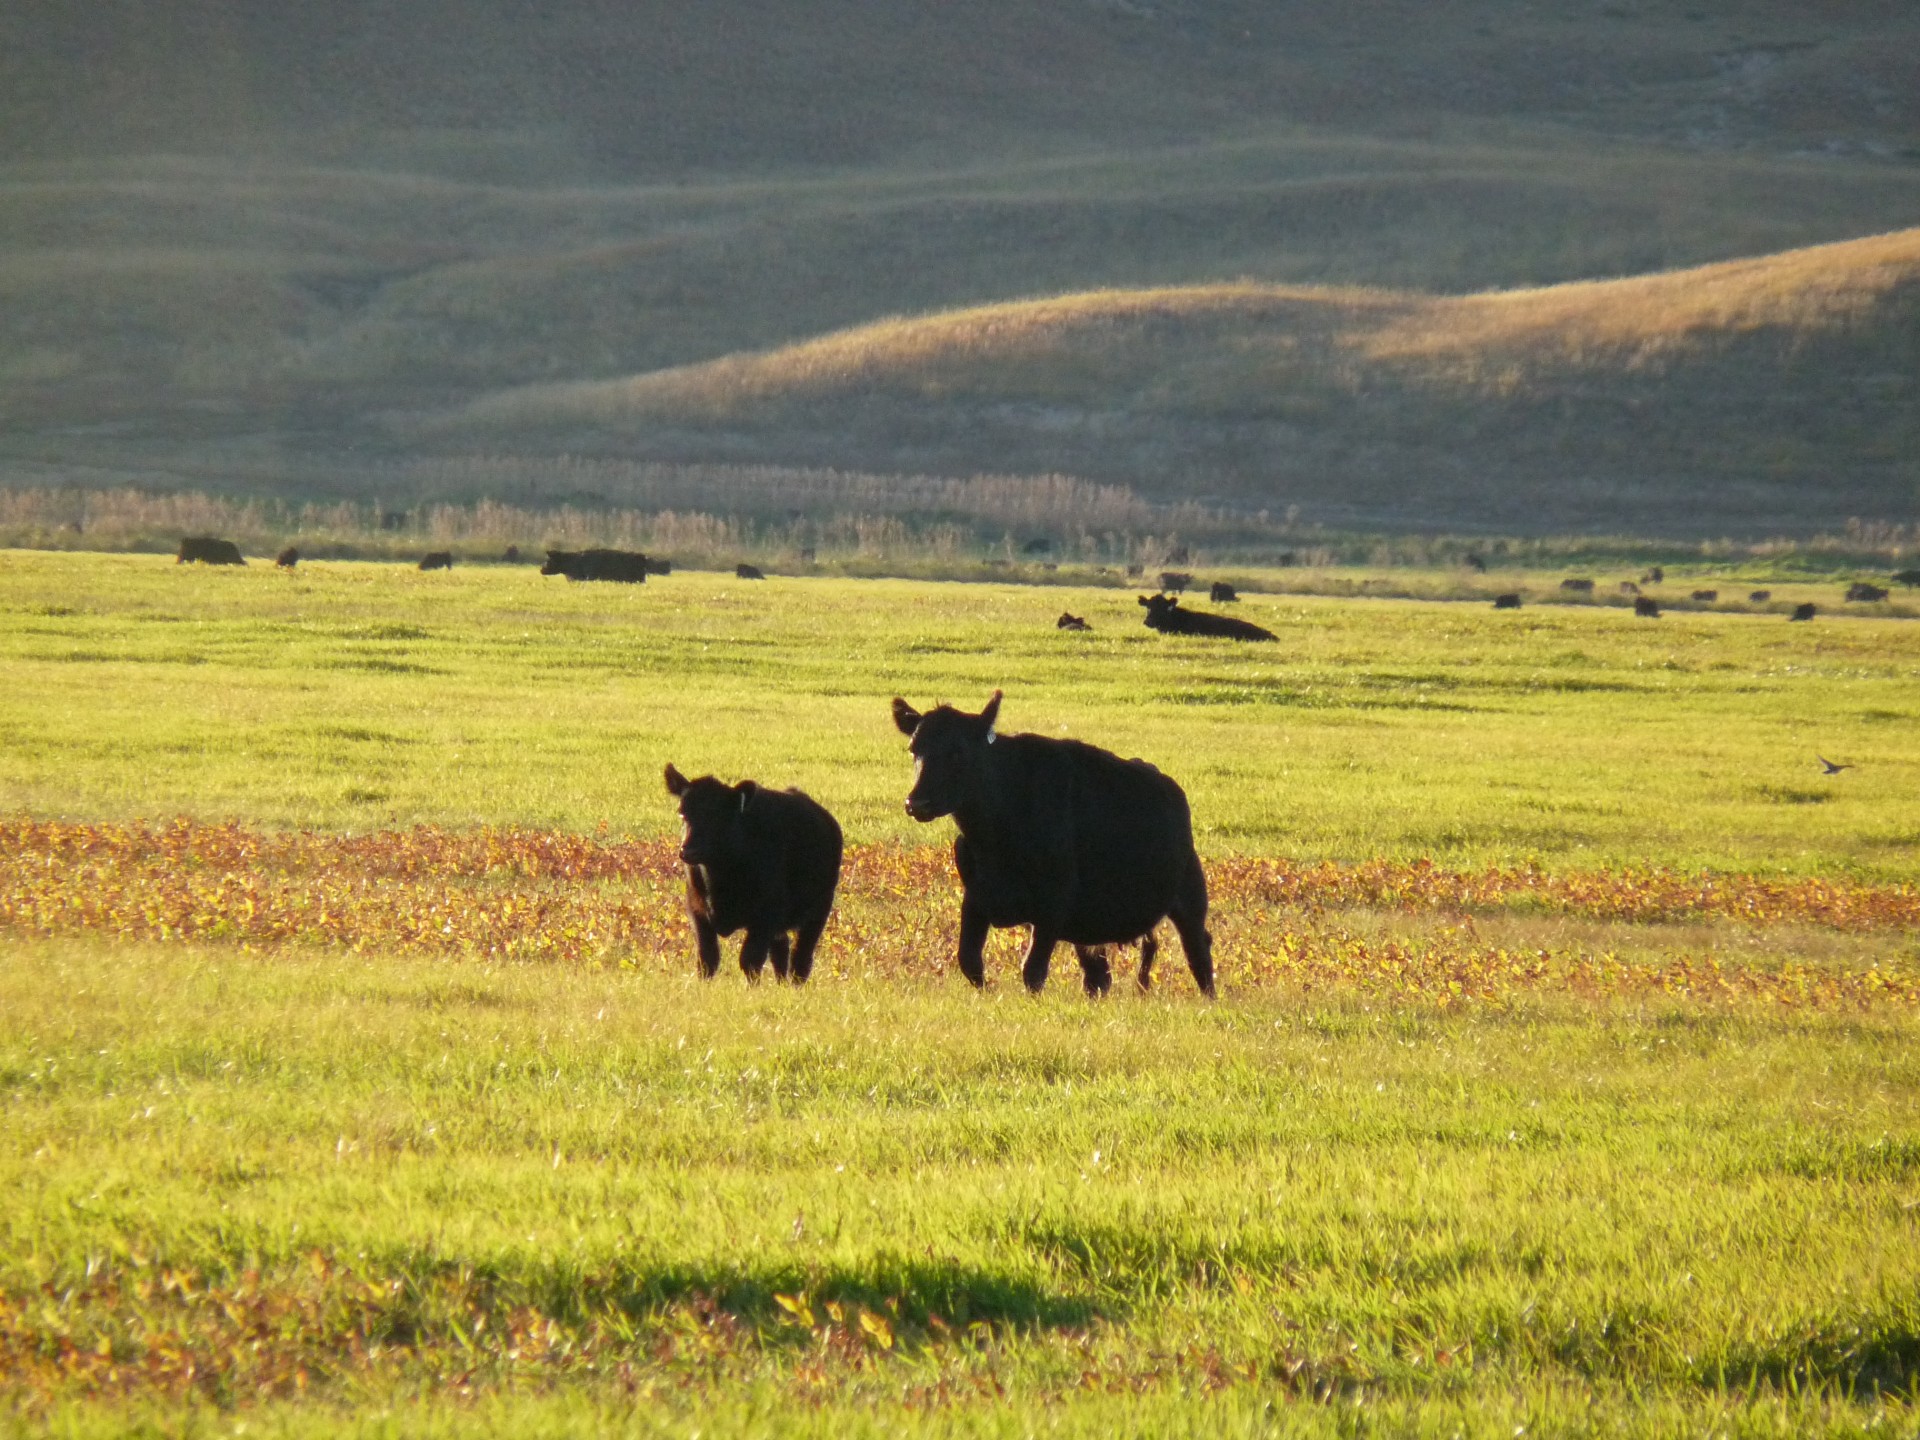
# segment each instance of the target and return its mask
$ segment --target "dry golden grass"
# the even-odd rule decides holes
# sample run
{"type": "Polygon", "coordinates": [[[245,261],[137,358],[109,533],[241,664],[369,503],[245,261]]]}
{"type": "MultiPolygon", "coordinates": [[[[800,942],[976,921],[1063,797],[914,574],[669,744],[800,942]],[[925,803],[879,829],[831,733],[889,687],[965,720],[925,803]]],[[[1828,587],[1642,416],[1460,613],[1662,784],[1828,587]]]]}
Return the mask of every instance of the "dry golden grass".
{"type": "Polygon", "coordinates": [[[880,394],[934,401],[971,397],[1175,408],[1260,405],[1315,386],[1362,389],[1370,377],[1494,384],[1508,391],[1534,373],[1583,366],[1619,371],[1710,357],[1729,342],[1770,328],[1794,340],[1897,323],[1886,311],[1898,291],[1920,279],[1920,228],[1653,275],[1451,297],[1380,289],[1235,284],[1094,291],[881,320],[785,347],[615,380],[524,388],[481,400],[462,419],[487,427],[668,417],[712,420],[770,407],[880,394]]]}

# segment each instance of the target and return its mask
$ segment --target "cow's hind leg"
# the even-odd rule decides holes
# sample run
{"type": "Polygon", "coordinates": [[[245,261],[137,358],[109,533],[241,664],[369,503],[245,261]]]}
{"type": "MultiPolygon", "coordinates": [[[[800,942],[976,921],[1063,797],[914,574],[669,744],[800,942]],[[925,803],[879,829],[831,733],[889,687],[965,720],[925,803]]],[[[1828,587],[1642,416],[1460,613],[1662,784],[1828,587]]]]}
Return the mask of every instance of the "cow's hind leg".
{"type": "Polygon", "coordinates": [[[1059,938],[1057,932],[1049,926],[1034,924],[1031,941],[1023,965],[1023,981],[1030,992],[1037,995],[1045,986],[1049,972],[1051,956],[1059,938]]]}
{"type": "Polygon", "coordinates": [[[740,966],[748,980],[756,982],[760,979],[770,951],[770,936],[765,932],[749,929],[743,942],[740,954],[740,966]]]}
{"type": "Polygon", "coordinates": [[[1183,881],[1174,905],[1170,908],[1169,916],[1179,936],[1193,977],[1203,994],[1212,997],[1215,991],[1210,935],[1205,926],[1208,902],[1204,872],[1196,855],[1191,859],[1189,873],[1183,881]]]}
{"type": "Polygon", "coordinates": [[[769,940],[768,953],[776,978],[783,981],[788,978],[789,968],[790,941],[787,932],[781,931],[774,934],[769,940]]]}
{"type": "Polygon", "coordinates": [[[1084,989],[1089,997],[1103,996],[1110,991],[1112,980],[1111,962],[1106,947],[1075,945],[1074,949],[1082,969],[1084,989]]]}
{"type": "Polygon", "coordinates": [[[1152,969],[1159,946],[1155,932],[1150,930],[1140,939],[1139,962],[1137,977],[1138,988],[1144,993],[1150,990],[1152,978],[1152,969]]]}

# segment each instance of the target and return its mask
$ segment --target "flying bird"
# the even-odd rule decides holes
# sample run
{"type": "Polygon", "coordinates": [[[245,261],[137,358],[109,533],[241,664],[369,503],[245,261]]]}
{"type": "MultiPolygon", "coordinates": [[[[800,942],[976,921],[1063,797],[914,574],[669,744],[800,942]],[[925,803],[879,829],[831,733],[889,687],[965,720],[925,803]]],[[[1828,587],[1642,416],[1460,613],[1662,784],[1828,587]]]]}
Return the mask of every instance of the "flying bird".
{"type": "Polygon", "coordinates": [[[1835,775],[1846,769],[1856,768],[1850,764],[1839,764],[1831,761],[1822,756],[1816,755],[1825,775],[1835,775]]]}

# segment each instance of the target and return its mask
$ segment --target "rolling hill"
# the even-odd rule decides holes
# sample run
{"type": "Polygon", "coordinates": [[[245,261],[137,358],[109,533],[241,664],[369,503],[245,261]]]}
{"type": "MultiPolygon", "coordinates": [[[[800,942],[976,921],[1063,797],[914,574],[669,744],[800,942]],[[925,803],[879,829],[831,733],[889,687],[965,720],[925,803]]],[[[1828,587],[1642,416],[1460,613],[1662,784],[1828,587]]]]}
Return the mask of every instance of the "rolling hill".
{"type": "Polygon", "coordinates": [[[1861,0],[1811,11],[1782,3],[1536,7],[1496,0],[1446,7],[1183,0],[977,0],[932,8],[843,0],[803,9],[754,0],[691,7],[575,0],[544,6],[182,0],[147,19],[74,7],[0,15],[0,484],[109,482],[284,494],[366,494],[394,460],[467,454],[845,466],[942,474],[1065,470],[1161,496],[1291,505],[1326,523],[1782,530],[1912,515],[1916,496],[1911,293],[1899,234],[1920,220],[1920,16],[1861,0]]]}

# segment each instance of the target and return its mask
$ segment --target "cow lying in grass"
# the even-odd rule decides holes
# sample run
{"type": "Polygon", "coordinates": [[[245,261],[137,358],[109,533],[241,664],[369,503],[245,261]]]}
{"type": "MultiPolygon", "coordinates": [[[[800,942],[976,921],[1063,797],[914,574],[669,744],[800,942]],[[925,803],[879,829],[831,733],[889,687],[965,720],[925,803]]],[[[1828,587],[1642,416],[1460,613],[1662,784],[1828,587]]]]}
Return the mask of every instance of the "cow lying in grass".
{"type": "Polygon", "coordinates": [[[593,549],[577,552],[550,549],[541,571],[542,576],[563,575],[570,581],[604,581],[630,583],[644,583],[649,568],[645,554],[611,549],[593,549]]]}
{"type": "Polygon", "coordinates": [[[1188,802],[1180,786],[1144,760],[1127,760],[1083,742],[1031,735],[1000,735],[995,727],[1002,694],[997,690],[981,713],[968,714],[943,705],[923,714],[898,697],[892,701],[893,722],[909,738],[916,774],[904,808],[922,824],[951,814],[960,832],[953,851],[963,888],[958,947],[958,968],[977,987],[984,985],[984,946],[990,928],[1032,927],[1022,980],[1036,994],[1046,984],[1052,951],[1063,940],[1077,948],[1088,994],[1103,993],[1112,978],[1103,947],[1143,940],[1142,985],[1148,981],[1154,927],[1164,918],[1172,919],[1196,983],[1205,995],[1214,991],[1205,876],[1194,848],[1188,802]]]}
{"type": "Polygon", "coordinates": [[[1177,596],[1162,594],[1138,597],[1138,603],[1147,609],[1146,626],[1162,633],[1210,636],[1249,641],[1272,641],[1278,639],[1273,633],[1253,623],[1233,617],[1182,609],[1177,596]]]}
{"type": "Polygon", "coordinates": [[[687,898],[702,975],[711,979],[720,966],[719,938],[745,929],[739,965],[750,980],[758,980],[769,959],[778,978],[802,984],[810,974],[815,950],[833,907],[843,848],[841,828],[829,812],[799,790],[768,791],[749,779],[731,787],[709,775],[689,781],[670,763],[663,771],[668,792],[678,799],[684,828],[680,858],[687,868],[687,898]]]}

